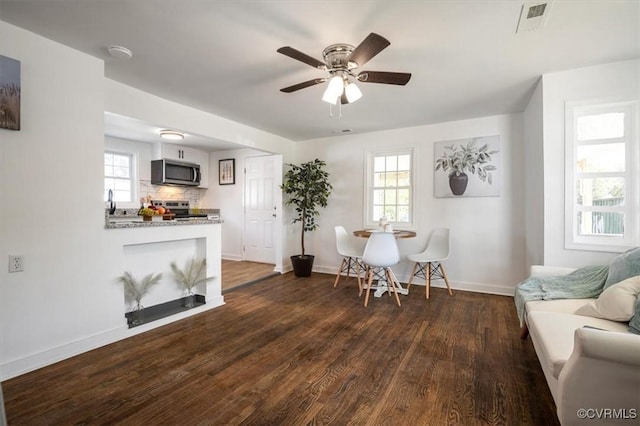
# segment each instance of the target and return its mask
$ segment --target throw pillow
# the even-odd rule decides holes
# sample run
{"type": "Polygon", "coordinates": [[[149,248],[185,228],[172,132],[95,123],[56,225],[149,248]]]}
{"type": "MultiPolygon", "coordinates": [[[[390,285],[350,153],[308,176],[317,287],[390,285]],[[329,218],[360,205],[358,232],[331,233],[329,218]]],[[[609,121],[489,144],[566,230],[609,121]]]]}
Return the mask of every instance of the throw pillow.
{"type": "Polygon", "coordinates": [[[576,310],[574,314],[606,319],[614,321],[628,321],[634,316],[636,303],[640,290],[640,275],[638,275],[611,286],[603,291],[596,300],[588,303],[576,310]]]}
{"type": "Polygon", "coordinates": [[[629,250],[613,258],[609,265],[609,269],[607,278],[605,282],[604,289],[606,289],[610,286],[615,284],[627,278],[640,275],[640,246],[629,250]]]}
{"type": "Polygon", "coordinates": [[[632,333],[640,335],[640,295],[636,301],[635,308],[635,313],[633,317],[631,319],[629,323],[629,331],[632,333]]]}

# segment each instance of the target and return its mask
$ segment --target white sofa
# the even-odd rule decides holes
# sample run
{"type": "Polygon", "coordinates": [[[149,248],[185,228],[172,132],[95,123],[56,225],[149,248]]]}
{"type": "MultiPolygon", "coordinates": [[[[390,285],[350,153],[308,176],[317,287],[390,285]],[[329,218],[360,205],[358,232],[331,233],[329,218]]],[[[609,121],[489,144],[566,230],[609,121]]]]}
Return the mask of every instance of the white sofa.
{"type": "MultiPolygon", "coordinates": [[[[525,304],[524,320],[557,408],[557,415],[562,425],[640,425],[640,336],[628,332],[628,323],[573,314],[577,309],[595,299],[531,300],[525,304]]],[[[568,274],[575,269],[543,266],[532,266],[531,276],[555,276],[568,274]]]]}

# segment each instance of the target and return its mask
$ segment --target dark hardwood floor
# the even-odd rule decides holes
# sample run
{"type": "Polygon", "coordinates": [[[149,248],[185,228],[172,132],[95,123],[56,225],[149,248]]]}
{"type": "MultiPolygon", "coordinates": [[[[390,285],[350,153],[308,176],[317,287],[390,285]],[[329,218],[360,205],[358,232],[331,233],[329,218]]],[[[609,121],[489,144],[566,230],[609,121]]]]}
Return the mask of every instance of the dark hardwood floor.
{"type": "Polygon", "coordinates": [[[222,283],[221,287],[223,292],[236,288],[250,282],[253,282],[268,276],[277,275],[274,271],[274,266],[276,265],[246,261],[236,261],[223,259],[221,264],[222,272],[222,283]]]}
{"type": "Polygon", "coordinates": [[[8,425],[99,424],[150,425],[303,425],[307,424],[402,425],[558,425],[554,405],[530,340],[520,340],[513,298],[459,291],[450,297],[444,289],[433,288],[430,301],[426,301],[421,286],[401,298],[402,308],[390,297],[370,300],[368,308],[364,308],[354,280],[343,281],[334,289],[332,275],[316,274],[306,279],[287,274],[239,288],[225,295],[226,305],[3,382],[8,425]]]}

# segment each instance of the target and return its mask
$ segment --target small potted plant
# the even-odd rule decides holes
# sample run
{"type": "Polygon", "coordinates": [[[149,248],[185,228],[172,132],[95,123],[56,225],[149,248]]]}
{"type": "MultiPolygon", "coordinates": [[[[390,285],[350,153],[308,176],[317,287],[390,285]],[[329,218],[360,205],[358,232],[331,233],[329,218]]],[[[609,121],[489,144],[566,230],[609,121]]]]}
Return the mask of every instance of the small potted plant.
{"type": "Polygon", "coordinates": [[[162,276],[162,274],[158,274],[154,275],[153,273],[147,275],[140,281],[134,278],[130,272],[126,272],[121,276],[117,280],[123,284],[126,296],[131,299],[135,300],[136,304],[131,316],[130,326],[134,326],[142,324],[144,321],[144,307],[141,303],[142,297],[147,294],[152,286],[158,283],[162,276]]]}
{"type": "Polygon", "coordinates": [[[143,216],[143,220],[146,221],[151,221],[153,215],[157,214],[157,211],[153,209],[146,207],[141,209],[138,212],[139,215],[143,216]]]}
{"type": "Polygon", "coordinates": [[[461,195],[465,192],[468,182],[468,176],[466,172],[473,174],[477,174],[481,181],[492,184],[492,178],[491,171],[497,170],[495,166],[488,163],[492,160],[492,155],[499,151],[490,151],[487,144],[477,148],[477,138],[473,138],[465,145],[455,145],[445,146],[443,155],[436,160],[436,171],[442,169],[443,173],[449,171],[449,185],[451,190],[454,195],[461,195]]]}
{"type": "Polygon", "coordinates": [[[192,258],[186,264],[184,270],[180,269],[175,261],[170,264],[170,267],[174,275],[174,279],[182,286],[183,286],[186,292],[185,302],[184,306],[190,309],[195,306],[195,295],[193,290],[198,284],[206,282],[213,279],[215,277],[208,277],[204,276],[205,272],[206,261],[205,257],[199,260],[192,258]]]}
{"type": "Polygon", "coordinates": [[[326,207],[332,187],[328,179],[329,175],[324,169],[326,162],[316,159],[299,165],[288,164],[289,169],[285,174],[281,188],[288,197],[285,204],[294,206],[296,214],[291,223],[301,222],[301,254],[290,256],[295,276],[300,277],[307,277],[311,275],[314,260],[314,256],[306,254],[304,240],[305,232],[317,229],[317,224],[315,220],[319,213],[318,208],[326,207]]]}

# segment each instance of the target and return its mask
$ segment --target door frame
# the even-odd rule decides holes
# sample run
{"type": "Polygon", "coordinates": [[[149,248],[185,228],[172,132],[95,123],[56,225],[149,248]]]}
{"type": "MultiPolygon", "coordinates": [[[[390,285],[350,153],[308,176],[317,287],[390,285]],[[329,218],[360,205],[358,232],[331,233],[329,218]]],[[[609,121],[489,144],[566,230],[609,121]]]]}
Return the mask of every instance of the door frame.
{"type": "Polygon", "coordinates": [[[274,257],[273,261],[274,265],[274,272],[283,273],[283,200],[281,187],[284,163],[282,154],[277,154],[263,153],[265,154],[248,155],[243,158],[243,189],[242,193],[243,213],[242,244],[242,259],[245,260],[245,252],[244,247],[247,241],[246,216],[246,199],[247,191],[246,166],[248,158],[263,157],[269,156],[274,158],[275,163],[274,168],[276,174],[273,185],[274,204],[276,208],[276,217],[274,223],[274,257]]]}

